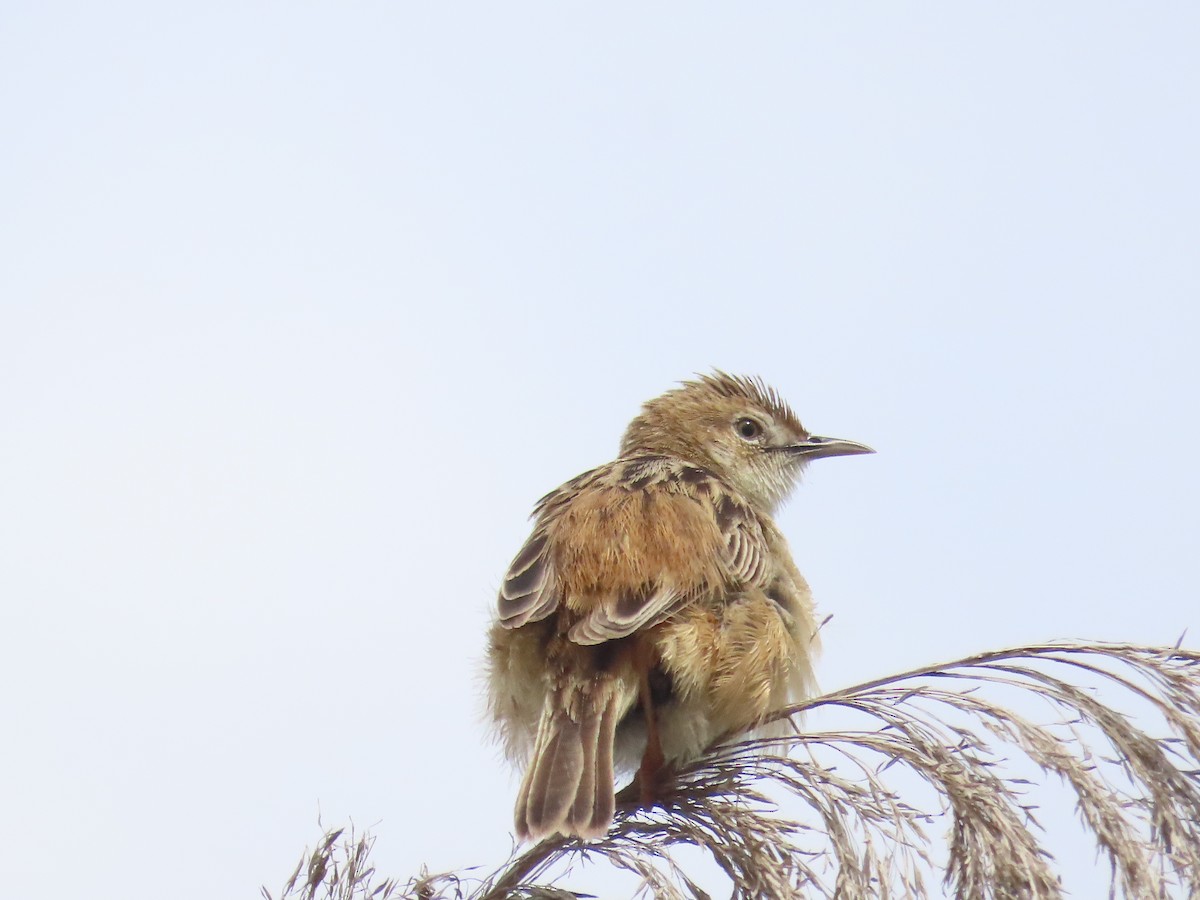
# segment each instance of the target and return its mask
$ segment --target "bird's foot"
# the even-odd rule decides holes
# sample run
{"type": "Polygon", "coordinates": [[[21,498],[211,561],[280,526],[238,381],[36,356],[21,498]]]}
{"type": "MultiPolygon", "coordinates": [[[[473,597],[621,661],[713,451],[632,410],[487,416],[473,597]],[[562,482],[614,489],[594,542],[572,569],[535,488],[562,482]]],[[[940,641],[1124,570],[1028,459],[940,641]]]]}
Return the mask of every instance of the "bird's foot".
{"type": "Polygon", "coordinates": [[[637,772],[633,780],[616,795],[617,805],[629,808],[647,808],[659,805],[671,795],[675,782],[675,768],[669,765],[661,765],[654,769],[649,769],[644,766],[637,772]]]}

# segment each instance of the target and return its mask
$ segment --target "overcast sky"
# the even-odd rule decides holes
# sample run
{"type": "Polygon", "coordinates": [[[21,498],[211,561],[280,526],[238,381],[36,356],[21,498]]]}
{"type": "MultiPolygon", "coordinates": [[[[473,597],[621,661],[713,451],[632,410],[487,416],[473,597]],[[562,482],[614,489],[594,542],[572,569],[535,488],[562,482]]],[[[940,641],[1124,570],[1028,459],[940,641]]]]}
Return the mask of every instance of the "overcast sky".
{"type": "MultiPolygon", "coordinates": [[[[497,864],[507,853],[516,780],[484,737],[478,668],[496,588],[541,494],[614,454],[621,430],[642,401],[711,366],[763,377],[788,398],[811,430],[871,443],[877,456],[820,461],[779,519],[830,623],[819,677],[827,688],[1007,644],[1070,636],[1167,644],[1200,625],[1197,594],[1200,286],[1200,7],[1190,3],[428,4],[392,3],[6,3],[0,24],[0,563],[4,892],[11,897],[243,898],[282,881],[322,821],[374,826],[381,872],[497,864]]],[[[1090,852],[1062,855],[1068,888],[1095,878],[1090,852]]]]}

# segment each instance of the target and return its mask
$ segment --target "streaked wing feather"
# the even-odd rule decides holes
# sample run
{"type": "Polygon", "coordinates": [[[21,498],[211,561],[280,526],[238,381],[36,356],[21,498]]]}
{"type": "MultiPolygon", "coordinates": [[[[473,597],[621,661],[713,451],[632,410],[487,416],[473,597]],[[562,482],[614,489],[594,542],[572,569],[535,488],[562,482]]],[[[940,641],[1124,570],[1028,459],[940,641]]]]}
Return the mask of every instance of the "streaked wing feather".
{"type": "Polygon", "coordinates": [[[500,591],[498,605],[500,623],[506,628],[514,628],[546,618],[554,611],[558,604],[553,568],[547,554],[547,536],[539,529],[532,534],[511,564],[500,591]]]}
{"type": "Polygon", "coordinates": [[[713,504],[717,524],[724,538],[727,552],[726,559],[733,580],[744,584],[761,585],[766,575],[768,550],[766,540],[756,515],[748,506],[724,493],[717,496],[713,504]]]}
{"type": "Polygon", "coordinates": [[[765,542],[760,529],[748,526],[745,522],[738,525],[725,533],[730,569],[736,580],[749,584],[761,584],[766,574],[765,542]]]}
{"type": "Polygon", "coordinates": [[[591,645],[628,636],[636,631],[653,626],[670,617],[687,599],[672,589],[660,589],[651,594],[630,594],[618,595],[598,604],[591,612],[572,626],[568,632],[569,639],[578,644],[591,645]]]}

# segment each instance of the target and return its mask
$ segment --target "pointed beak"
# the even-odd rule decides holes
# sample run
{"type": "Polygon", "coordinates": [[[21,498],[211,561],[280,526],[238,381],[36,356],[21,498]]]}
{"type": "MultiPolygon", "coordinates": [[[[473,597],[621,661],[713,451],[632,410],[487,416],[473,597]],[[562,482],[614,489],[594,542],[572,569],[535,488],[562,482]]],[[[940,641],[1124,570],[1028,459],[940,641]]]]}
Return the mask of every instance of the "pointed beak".
{"type": "Polygon", "coordinates": [[[811,435],[805,440],[785,448],[796,456],[806,461],[819,458],[828,457],[867,454],[875,453],[872,448],[864,444],[848,440],[811,435]]]}

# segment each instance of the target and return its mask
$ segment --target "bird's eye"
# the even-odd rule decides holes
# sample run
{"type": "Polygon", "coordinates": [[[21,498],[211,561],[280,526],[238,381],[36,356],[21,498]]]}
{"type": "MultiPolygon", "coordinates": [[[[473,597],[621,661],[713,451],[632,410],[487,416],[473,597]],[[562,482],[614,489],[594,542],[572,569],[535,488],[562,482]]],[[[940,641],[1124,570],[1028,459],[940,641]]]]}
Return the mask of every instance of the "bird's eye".
{"type": "Polygon", "coordinates": [[[754,419],[750,418],[740,418],[735,423],[735,429],[738,435],[743,439],[747,441],[753,441],[762,436],[764,430],[762,424],[754,419]]]}

